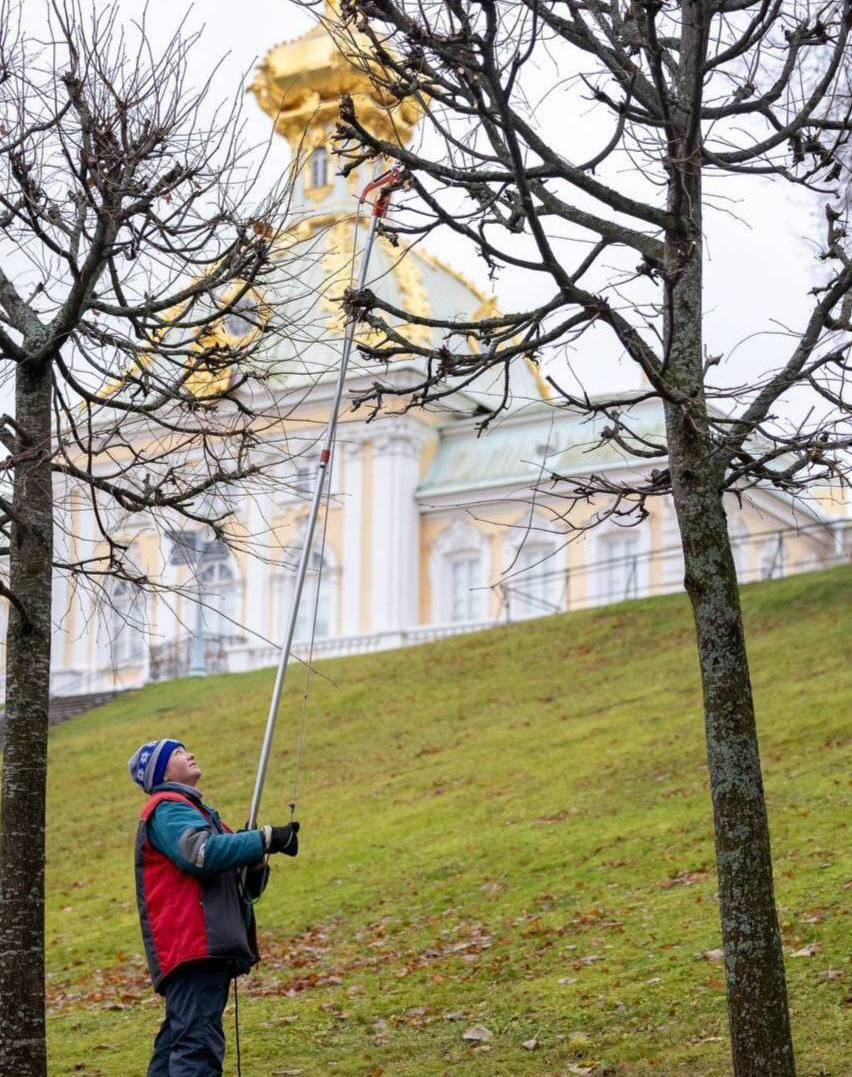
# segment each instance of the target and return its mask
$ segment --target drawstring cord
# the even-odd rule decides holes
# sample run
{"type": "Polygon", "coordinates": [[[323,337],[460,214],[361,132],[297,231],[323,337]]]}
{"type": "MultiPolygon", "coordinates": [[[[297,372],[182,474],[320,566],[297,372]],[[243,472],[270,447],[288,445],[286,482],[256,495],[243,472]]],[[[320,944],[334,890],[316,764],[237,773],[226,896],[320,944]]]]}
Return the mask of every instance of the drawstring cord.
{"type": "Polygon", "coordinates": [[[237,1077],[242,1077],[239,1020],[238,985],[238,977],[234,976],[233,981],[234,1009],[235,1039],[236,1063],[237,1077]]]}

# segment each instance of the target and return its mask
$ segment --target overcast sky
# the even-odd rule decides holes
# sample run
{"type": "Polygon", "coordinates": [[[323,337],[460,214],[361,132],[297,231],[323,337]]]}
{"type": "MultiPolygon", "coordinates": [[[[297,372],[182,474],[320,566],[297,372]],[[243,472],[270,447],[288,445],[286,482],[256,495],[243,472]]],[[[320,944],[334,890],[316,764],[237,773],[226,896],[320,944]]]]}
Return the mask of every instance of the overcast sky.
{"type": "MultiPolygon", "coordinates": [[[[706,217],[707,260],[706,279],[706,340],[709,353],[734,354],[737,381],[745,381],[774,366],[789,349],[772,320],[781,319],[794,329],[803,324],[809,307],[808,292],[819,269],[813,255],[819,218],[815,208],[810,214],[801,194],[791,195],[789,186],[758,180],[726,180],[727,205],[724,210],[708,210],[706,217]]],[[[312,25],[309,16],[287,0],[208,0],[189,9],[189,26],[204,26],[203,40],[193,54],[191,77],[196,82],[203,80],[215,62],[227,54],[216,85],[222,97],[250,79],[253,66],[271,46],[301,34],[312,25]]],[[[601,331],[584,338],[583,348],[600,351],[605,360],[589,362],[591,388],[612,387],[613,380],[620,379],[624,388],[639,384],[633,364],[621,365],[601,331]]],[[[155,44],[160,36],[171,32],[186,7],[178,0],[121,0],[120,7],[127,19],[136,19],[147,6],[149,31],[155,44]]],[[[432,250],[487,287],[484,271],[471,252],[459,248],[458,241],[450,236],[431,240],[432,250]]],[[[519,309],[524,297],[540,300],[535,282],[506,272],[495,286],[504,309],[519,309]]],[[[270,120],[248,96],[244,106],[250,137],[261,143],[269,134],[270,120]]],[[[41,0],[26,0],[25,17],[29,29],[37,29],[41,0]]],[[[268,162],[269,169],[285,168],[288,156],[283,138],[268,162]]]]}

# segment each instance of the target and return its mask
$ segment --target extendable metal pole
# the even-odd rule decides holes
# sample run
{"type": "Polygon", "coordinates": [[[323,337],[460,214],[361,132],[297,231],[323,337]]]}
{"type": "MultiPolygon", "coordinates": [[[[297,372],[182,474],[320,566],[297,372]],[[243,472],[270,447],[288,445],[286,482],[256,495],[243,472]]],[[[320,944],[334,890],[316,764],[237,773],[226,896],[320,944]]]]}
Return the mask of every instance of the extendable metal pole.
{"type": "MultiPolygon", "coordinates": [[[[324,443],[316,473],[309,516],[297,572],[285,637],[279,660],[274,688],[267,719],[247,825],[249,829],[256,827],[274,732],[298,616],[301,597],[309,563],[311,548],[333,450],[339,413],[354,336],[359,319],[352,318],[347,326],[336,387],[324,443]]],[[[387,207],[387,192],[382,192],[377,200],[368,234],[359,275],[358,290],[365,288],[370,257],[379,221],[387,207]]],[[[377,180],[367,186],[362,197],[362,202],[368,190],[379,185],[381,181],[377,180]]]]}

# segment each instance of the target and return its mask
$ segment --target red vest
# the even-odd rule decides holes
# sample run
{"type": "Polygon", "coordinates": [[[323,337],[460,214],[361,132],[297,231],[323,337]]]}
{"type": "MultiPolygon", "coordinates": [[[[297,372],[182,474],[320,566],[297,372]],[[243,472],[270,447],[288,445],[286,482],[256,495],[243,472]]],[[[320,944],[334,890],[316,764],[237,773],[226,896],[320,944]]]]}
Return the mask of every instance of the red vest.
{"type": "Polygon", "coordinates": [[[152,794],[141,811],[136,843],[136,883],[138,908],[150,973],[156,990],[173,969],[187,962],[211,958],[227,960],[233,964],[235,975],[247,971],[258,959],[255,925],[252,907],[242,896],[237,869],[208,876],[196,876],[182,870],[170,859],[155,848],[148,839],[147,822],[158,805],[165,800],[189,804],[220,832],[233,832],[223,824],[218,825],[199,803],[175,790],[152,794]]]}

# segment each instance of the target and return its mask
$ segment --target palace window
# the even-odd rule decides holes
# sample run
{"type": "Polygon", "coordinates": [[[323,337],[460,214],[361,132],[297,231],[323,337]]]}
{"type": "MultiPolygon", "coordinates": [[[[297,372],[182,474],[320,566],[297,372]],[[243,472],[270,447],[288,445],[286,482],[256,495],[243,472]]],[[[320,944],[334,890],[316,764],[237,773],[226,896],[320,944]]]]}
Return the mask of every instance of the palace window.
{"type": "Polygon", "coordinates": [[[598,565],[598,574],[601,585],[599,600],[604,603],[613,603],[637,597],[644,588],[643,569],[640,559],[640,537],[634,532],[617,531],[601,537],[598,547],[598,558],[603,563],[598,565]]]}
{"type": "Polygon", "coordinates": [[[239,580],[235,565],[226,546],[221,543],[211,543],[204,551],[199,562],[198,579],[202,603],[202,617],[204,636],[218,639],[235,638],[240,635],[238,625],[239,580]]]}
{"type": "Polygon", "coordinates": [[[490,574],[490,542],[487,536],[463,519],[457,519],[439,535],[432,549],[430,568],[432,599],[432,619],[437,623],[482,621],[488,618],[487,588],[490,574]]]}
{"type": "Polygon", "coordinates": [[[464,553],[449,558],[450,590],[450,622],[477,621],[482,619],[482,593],[478,589],[481,585],[481,556],[477,553],[464,553]]]}
{"type": "Polygon", "coordinates": [[[230,310],[224,317],[224,323],[227,333],[232,337],[240,339],[246,338],[255,332],[258,322],[257,300],[251,293],[247,293],[235,301],[230,310]]]}
{"type": "Polygon", "coordinates": [[[564,577],[554,564],[556,549],[550,543],[528,542],[521,548],[509,572],[506,587],[510,619],[536,617],[556,612],[562,608],[560,600],[564,589],[564,577]]]}
{"type": "MultiPolygon", "coordinates": [[[[324,560],[319,550],[313,550],[310,555],[309,566],[302,593],[294,634],[294,642],[304,643],[310,640],[315,608],[316,603],[316,639],[327,638],[336,634],[336,615],[339,575],[328,553],[324,560]],[[317,589],[319,585],[319,598],[317,602],[317,589]]],[[[283,641],[292,604],[295,584],[295,565],[291,565],[288,571],[279,572],[274,580],[272,638],[277,641],[283,641]]]]}
{"type": "Polygon", "coordinates": [[[144,653],[144,598],[138,587],[126,580],[116,580],[110,594],[109,627],[109,641],[112,663],[116,665],[131,664],[141,660],[144,653]]]}
{"type": "Polygon", "coordinates": [[[327,149],[323,146],[318,146],[313,152],[310,157],[309,166],[309,184],[311,188],[317,188],[327,186],[329,182],[329,165],[327,149]]]}

